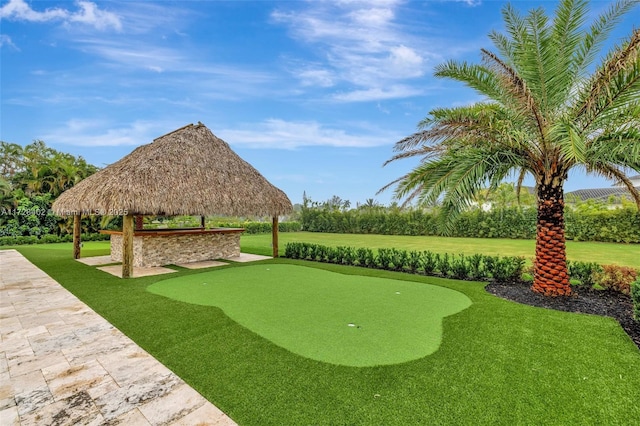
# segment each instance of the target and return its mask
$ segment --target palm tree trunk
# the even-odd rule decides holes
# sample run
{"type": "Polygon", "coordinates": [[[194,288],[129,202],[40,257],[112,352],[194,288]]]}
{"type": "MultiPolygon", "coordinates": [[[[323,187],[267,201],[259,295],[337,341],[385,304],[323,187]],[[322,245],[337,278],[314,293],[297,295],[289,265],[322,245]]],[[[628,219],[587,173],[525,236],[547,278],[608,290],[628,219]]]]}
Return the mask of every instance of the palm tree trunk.
{"type": "Polygon", "coordinates": [[[534,282],[531,290],[548,296],[567,296],[571,294],[571,290],[566,262],[566,253],[564,223],[564,202],[562,185],[550,185],[538,184],[538,199],[537,229],[536,246],[536,255],[534,263],[534,282]]]}

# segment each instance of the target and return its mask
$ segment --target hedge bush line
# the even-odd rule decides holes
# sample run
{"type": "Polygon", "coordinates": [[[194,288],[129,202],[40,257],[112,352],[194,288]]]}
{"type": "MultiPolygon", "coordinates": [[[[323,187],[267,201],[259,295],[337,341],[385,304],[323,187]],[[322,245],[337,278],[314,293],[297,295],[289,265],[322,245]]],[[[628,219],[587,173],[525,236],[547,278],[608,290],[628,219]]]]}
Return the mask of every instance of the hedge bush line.
{"type": "MultiPolygon", "coordinates": [[[[70,242],[73,240],[73,235],[69,234],[65,234],[60,236],[51,234],[49,234],[39,237],[33,235],[29,236],[15,236],[17,237],[6,236],[0,237],[0,246],[2,246],[36,244],[55,243],[70,242]]],[[[92,234],[81,234],[81,241],[96,241],[109,240],[110,235],[104,234],[90,233],[92,234]]]]}
{"type": "MultiPolygon", "coordinates": [[[[396,271],[458,279],[479,281],[520,282],[525,281],[525,274],[532,274],[531,270],[525,270],[525,258],[520,256],[492,256],[480,254],[467,255],[461,254],[441,254],[428,251],[409,251],[392,248],[382,248],[375,252],[369,248],[357,248],[345,246],[330,247],[318,244],[298,242],[286,243],[284,256],[289,258],[396,271]]],[[[592,287],[597,284],[601,289],[621,292],[628,295],[633,291],[632,283],[640,274],[633,268],[615,265],[601,265],[591,262],[568,261],[567,264],[572,285],[592,287]]],[[[640,290],[636,290],[638,294],[640,298],[640,290]]]]}
{"type": "MultiPolygon", "coordinates": [[[[238,228],[244,228],[246,234],[251,234],[272,233],[272,226],[271,222],[252,222],[248,221],[246,222],[218,222],[211,225],[215,227],[238,228]]],[[[302,227],[301,222],[292,221],[288,222],[278,222],[278,232],[296,232],[301,231],[302,227]]]]}
{"type": "MultiPolygon", "coordinates": [[[[382,209],[338,210],[307,208],[301,212],[302,230],[313,232],[400,235],[442,235],[438,225],[438,211],[424,212],[419,210],[401,211],[390,211],[382,209]]],[[[568,208],[565,212],[566,238],[571,240],[611,242],[640,243],[640,213],[633,206],[619,209],[588,212],[574,211],[568,208]]],[[[465,212],[455,221],[454,228],[454,237],[530,239],[535,238],[537,209],[533,207],[516,207],[497,208],[487,212],[477,209],[465,212]]]]}
{"type": "Polygon", "coordinates": [[[308,260],[354,266],[405,272],[459,279],[466,279],[479,281],[486,280],[492,280],[500,282],[512,282],[522,280],[525,262],[524,257],[510,256],[492,256],[477,254],[466,256],[462,254],[455,255],[434,253],[429,251],[409,251],[392,248],[387,249],[383,248],[378,249],[377,253],[368,248],[358,248],[342,246],[332,247],[315,244],[298,242],[286,243],[285,250],[285,258],[308,260]]]}

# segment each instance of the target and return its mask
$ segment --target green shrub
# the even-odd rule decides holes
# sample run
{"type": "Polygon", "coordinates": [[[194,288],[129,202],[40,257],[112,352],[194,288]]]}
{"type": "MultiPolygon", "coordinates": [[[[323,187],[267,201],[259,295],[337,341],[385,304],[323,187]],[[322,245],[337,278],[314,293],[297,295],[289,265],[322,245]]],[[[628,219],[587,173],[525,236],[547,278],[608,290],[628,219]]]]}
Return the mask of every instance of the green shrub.
{"type": "Polygon", "coordinates": [[[467,257],[467,261],[469,265],[469,275],[472,280],[481,280],[486,278],[486,272],[484,268],[484,264],[483,260],[484,256],[480,254],[475,254],[467,257]]]}
{"type": "Polygon", "coordinates": [[[336,259],[336,263],[347,265],[353,265],[356,258],[353,248],[343,246],[339,246],[335,248],[337,252],[336,259]]]}
{"type": "Polygon", "coordinates": [[[596,273],[602,272],[602,267],[594,262],[567,261],[567,265],[569,273],[570,279],[575,279],[580,281],[579,285],[583,286],[592,287],[595,283],[594,277],[596,273]]]}
{"type": "Polygon", "coordinates": [[[406,265],[407,270],[412,273],[418,273],[419,270],[422,269],[422,253],[414,251],[410,251],[407,258],[406,265]]]}
{"type": "Polygon", "coordinates": [[[442,254],[444,255],[439,254],[435,254],[435,258],[436,268],[439,272],[441,276],[445,277],[449,276],[451,270],[451,266],[450,257],[448,253],[442,254]]]}
{"type": "Polygon", "coordinates": [[[436,260],[435,254],[429,251],[424,251],[422,257],[422,265],[425,275],[433,275],[437,265],[436,260]]]}
{"type": "Polygon", "coordinates": [[[639,273],[634,268],[615,265],[602,265],[602,271],[596,272],[594,275],[594,282],[603,288],[616,291],[629,295],[631,290],[631,283],[635,281],[639,273]]]}
{"type": "Polygon", "coordinates": [[[298,259],[300,254],[301,248],[302,243],[292,242],[286,244],[285,249],[284,257],[292,259],[298,259]]]}
{"type": "Polygon", "coordinates": [[[521,281],[524,270],[525,261],[524,257],[518,256],[508,256],[504,257],[494,256],[485,256],[484,261],[487,274],[491,276],[492,279],[498,282],[508,282],[521,281]]]}
{"type": "Polygon", "coordinates": [[[370,268],[375,267],[375,256],[372,250],[368,248],[357,248],[356,251],[356,258],[357,266],[366,267],[370,268]]]}
{"type": "Polygon", "coordinates": [[[633,305],[634,318],[636,321],[640,321],[640,278],[639,278],[631,284],[631,294],[633,305]]]}
{"type": "Polygon", "coordinates": [[[391,266],[393,259],[393,255],[390,249],[382,248],[378,249],[377,260],[376,264],[380,269],[389,270],[391,266]]]}
{"type": "Polygon", "coordinates": [[[61,238],[55,235],[49,234],[42,236],[42,238],[40,238],[40,242],[45,243],[55,243],[60,242],[61,238]]]}
{"type": "Polygon", "coordinates": [[[451,266],[451,272],[453,277],[459,279],[466,279],[469,275],[470,268],[467,260],[463,254],[461,254],[452,259],[451,266]]]}

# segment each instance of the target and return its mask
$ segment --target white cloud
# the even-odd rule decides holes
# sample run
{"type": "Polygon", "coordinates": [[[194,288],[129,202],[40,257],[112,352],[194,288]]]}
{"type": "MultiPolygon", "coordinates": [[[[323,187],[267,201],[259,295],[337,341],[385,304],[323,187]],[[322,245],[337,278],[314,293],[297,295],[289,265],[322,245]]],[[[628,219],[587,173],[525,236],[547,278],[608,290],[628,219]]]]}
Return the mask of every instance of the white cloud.
{"type": "Polygon", "coordinates": [[[185,124],[175,123],[172,128],[171,123],[138,120],[127,126],[116,127],[105,120],[79,119],[71,119],[62,126],[43,136],[44,140],[56,143],[88,147],[98,146],[142,145],[152,142],[154,138],[169,131],[173,128],[178,128],[185,124]]]}
{"type": "MultiPolygon", "coordinates": [[[[329,128],[315,121],[287,121],[280,119],[269,119],[260,123],[225,129],[215,130],[216,134],[231,145],[260,149],[292,149],[308,146],[321,146],[362,148],[386,145],[398,139],[398,135],[363,124],[355,124],[351,132],[343,129],[329,128]]],[[[186,123],[171,120],[153,121],[138,120],[126,125],[118,125],[104,119],[70,119],[62,126],[42,136],[42,139],[55,144],[63,144],[88,147],[95,146],[135,146],[149,143],[159,136],[182,126],[186,123]]]]}
{"type": "Polygon", "coordinates": [[[99,10],[95,3],[87,1],[78,1],[78,5],[82,11],[70,14],[69,21],[74,22],[78,22],[93,26],[100,30],[104,30],[112,27],[117,30],[122,30],[122,25],[118,16],[113,13],[99,10]]]}
{"type": "MultiPolygon", "coordinates": [[[[275,23],[287,25],[290,29],[292,34],[299,42],[309,45],[321,61],[327,64],[322,67],[323,73],[318,75],[309,71],[318,69],[312,64],[299,63],[293,72],[303,86],[332,87],[341,83],[358,86],[355,92],[370,94],[371,99],[388,99],[389,92],[386,87],[399,84],[406,79],[418,78],[426,74],[429,63],[436,56],[423,46],[424,41],[414,37],[409,29],[400,24],[397,15],[398,1],[373,2],[367,1],[343,1],[339,2],[315,2],[307,4],[307,8],[299,10],[276,10],[270,15],[275,23]],[[313,79],[314,76],[330,76],[331,80],[320,78],[313,79]],[[380,98],[373,98],[374,93],[384,95],[380,98]]],[[[349,100],[348,98],[338,94],[335,99],[349,100]]],[[[402,93],[396,90],[395,98],[402,93]]]]}
{"type": "Polygon", "coordinates": [[[9,2],[0,8],[0,18],[5,18],[35,22],[44,22],[52,20],[62,20],[68,17],[69,13],[65,10],[57,8],[51,8],[41,12],[34,11],[24,0],[10,0],[9,2]]]}
{"type": "Polygon", "coordinates": [[[390,49],[389,62],[391,67],[396,75],[400,77],[420,77],[424,72],[423,65],[424,61],[422,57],[415,52],[415,50],[403,45],[398,46],[390,49]]]}
{"type": "Polygon", "coordinates": [[[305,69],[298,72],[297,76],[300,80],[303,86],[309,86],[330,87],[334,85],[334,78],[333,74],[330,70],[324,69],[305,69]]]}
{"type": "Polygon", "coordinates": [[[106,59],[114,63],[133,68],[145,69],[157,72],[161,72],[185,63],[186,58],[175,49],[158,47],[144,43],[137,43],[134,45],[121,41],[96,38],[92,39],[86,38],[77,41],[85,51],[89,52],[106,59]]]}
{"type": "Polygon", "coordinates": [[[387,132],[368,129],[365,134],[359,134],[349,133],[342,129],[328,128],[315,121],[287,121],[279,119],[269,119],[245,129],[224,129],[216,132],[220,137],[232,145],[241,145],[253,148],[286,149],[292,149],[307,146],[356,147],[361,148],[385,145],[396,139],[398,135],[392,135],[387,132]]]}
{"type": "Polygon", "coordinates": [[[50,8],[43,11],[36,11],[24,0],[11,0],[0,8],[0,18],[20,21],[37,22],[60,21],[66,24],[75,23],[80,23],[95,27],[96,29],[103,30],[110,28],[117,30],[122,30],[122,25],[120,19],[117,15],[111,12],[100,10],[96,4],[88,1],[77,1],[76,4],[79,10],[73,11],[61,8],[50,8]]]}
{"type": "Polygon", "coordinates": [[[387,88],[381,88],[377,87],[359,90],[355,90],[348,92],[338,92],[333,95],[334,100],[342,102],[363,102],[379,100],[404,98],[422,95],[425,94],[423,90],[404,85],[395,85],[387,88]]]}
{"type": "Polygon", "coordinates": [[[14,49],[19,51],[20,49],[14,44],[10,36],[4,34],[0,34],[0,47],[8,46],[14,49]]]}

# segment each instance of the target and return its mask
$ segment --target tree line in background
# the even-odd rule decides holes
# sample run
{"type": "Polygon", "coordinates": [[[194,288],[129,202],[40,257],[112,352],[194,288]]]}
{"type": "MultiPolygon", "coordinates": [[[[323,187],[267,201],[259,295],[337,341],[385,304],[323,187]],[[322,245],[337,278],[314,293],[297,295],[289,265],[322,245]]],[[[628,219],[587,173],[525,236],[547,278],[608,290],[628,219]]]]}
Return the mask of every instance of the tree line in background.
{"type": "MultiPolygon", "coordinates": [[[[324,202],[314,202],[305,196],[299,217],[303,230],[313,232],[397,235],[443,235],[440,225],[443,213],[437,204],[422,208],[400,208],[396,203],[386,208],[371,199],[353,209],[349,208],[351,204],[335,196],[324,202]]],[[[523,194],[520,204],[513,184],[502,184],[494,194],[486,193],[456,218],[449,237],[533,239],[536,235],[537,210],[530,194],[523,194]]],[[[613,210],[610,203],[593,200],[584,201],[576,200],[565,208],[567,238],[578,241],[590,241],[640,243],[640,214],[634,202],[622,198],[613,210]]]]}
{"type": "MultiPolygon", "coordinates": [[[[38,239],[44,239],[51,242],[63,240],[73,232],[73,218],[62,218],[55,215],[50,209],[53,202],[60,194],[100,169],[86,162],[84,158],[61,152],[47,146],[43,141],[38,140],[26,146],[0,141],[0,237],[15,237],[29,240],[19,242],[31,242],[38,239]]],[[[82,219],[82,233],[87,234],[96,234],[98,230],[118,225],[118,218],[111,217],[87,216],[82,219]]]]}

